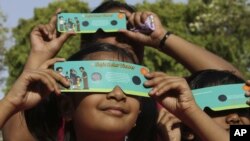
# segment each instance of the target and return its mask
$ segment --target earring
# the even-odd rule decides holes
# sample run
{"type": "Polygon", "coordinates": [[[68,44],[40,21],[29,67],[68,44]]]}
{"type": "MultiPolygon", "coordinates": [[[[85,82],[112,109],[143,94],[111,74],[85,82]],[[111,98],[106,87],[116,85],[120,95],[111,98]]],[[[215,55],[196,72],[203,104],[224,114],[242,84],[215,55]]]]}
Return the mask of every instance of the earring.
{"type": "Polygon", "coordinates": [[[124,141],[127,141],[128,140],[128,136],[125,136],[124,141]]]}

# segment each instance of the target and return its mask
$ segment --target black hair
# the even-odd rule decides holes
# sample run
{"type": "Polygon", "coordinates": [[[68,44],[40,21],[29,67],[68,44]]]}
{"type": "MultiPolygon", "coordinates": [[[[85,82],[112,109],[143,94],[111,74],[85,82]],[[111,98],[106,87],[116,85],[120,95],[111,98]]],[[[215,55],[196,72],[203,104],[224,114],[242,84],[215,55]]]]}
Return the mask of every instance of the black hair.
{"type": "Polygon", "coordinates": [[[94,52],[106,51],[109,52],[117,52],[119,56],[118,55],[119,59],[121,57],[122,59],[127,58],[132,59],[130,60],[134,63],[136,63],[136,62],[133,57],[131,53],[124,49],[118,47],[114,45],[108,43],[92,42],[90,43],[85,43],[83,49],[82,47],[79,51],[68,58],[69,61],[80,60],[81,60],[87,55],[94,52]]]}
{"type": "Polygon", "coordinates": [[[106,1],[105,1],[100,5],[94,9],[91,13],[101,13],[105,12],[110,9],[115,8],[122,8],[127,10],[132,13],[135,12],[136,12],[136,8],[134,6],[130,5],[129,4],[114,0],[108,0],[106,1]]]}
{"type": "MultiPolygon", "coordinates": [[[[57,140],[57,133],[59,129],[62,125],[62,114],[59,107],[59,102],[60,97],[58,97],[54,94],[50,94],[48,97],[43,100],[40,104],[35,107],[25,111],[25,116],[27,125],[30,132],[38,141],[53,141],[57,140]]],[[[138,117],[136,125],[130,132],[128,135],[128,141],[152,141],[156,140],[156,123],[158,114],[156,106],[156,102],[150,98],[140,98],[141,106],[141,112],[138,117]]],[[[82,49],[67,59],[70,60],[81,60],[87,55],[94,52],[104,51],[117,52],[123,58],[129,57],[131,60],[133,59],[127,51],[121,48],[119,48],[111,44],[103,43],[91,43],[86,45],[86,47],[82,49]]],[[[75,135],[73,126],[72,122],[65,125],[65,141],[75,141],[75,135]]]]}
{"type": "Polygon", "coordinates": [[[203,88],[204,87],[214,86],[227,84],[244,83],[245,81],[241,78],[237,76],[231,72],[226,70],[222,70],[209,69],[207,70],[198,71],[198,72],[192,74],[191,76],[187,78],[187,80],[191,89],[203,88]]]}

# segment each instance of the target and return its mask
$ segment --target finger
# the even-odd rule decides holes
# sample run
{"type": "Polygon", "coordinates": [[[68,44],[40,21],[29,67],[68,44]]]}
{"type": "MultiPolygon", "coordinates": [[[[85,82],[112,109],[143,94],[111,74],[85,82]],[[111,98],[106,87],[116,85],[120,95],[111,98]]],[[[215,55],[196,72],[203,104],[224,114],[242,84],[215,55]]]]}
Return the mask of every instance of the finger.
{"type": "Polygon", "coordinates": [[[145,73],[145,77],[149,79],[151,78],[158,77],[165,75],[166,75],[166,73],[160,72],[150,72],[146,74],[145,73]]]}
{"type": "Polygon", "coordinates": [[[49,22],[50,27],[53,29],[57,28],[56,27],[57,19],[57,14],[61,12],[61,8],[60,8],[58,9],[57,9],[53,16],[51,18],[49,22]]]}
{"type": "Polygon", "coordinates": [[[24,76],[27,81],[28,86],[29,85],[33,83],[41,82],[50,92],[53,92],[54,90],[54,88],[51,82],[51,80],[50,82],[48,78],[47,80],[47,78],[44,74],[34,71],[26,71],[22,73],[25,74],[21,76],[24,76]]]}
{"type": "Polygon", "coordinates": [[[246,80],[246,85],[250,86],[250,80],[246,80]]]}
{"type": "Polygon", "coordinates": [[[141,12],[137,12],[136,14],[135,12],[134,21],[135,27],[142,27],[144,23],[144,22],[141,21],[141,12]]]}
{"type": "Polygon", "coordinates": [[[141,19],[140,19],[142,23],[146,24],[145,23],[146,19],[151,15],[145,12],[143,12],[141,16],[141,19]]]}
{"type": "Polygon", "coordinates": [[[68,32],[66,32],[60,35],[58,39],[58,40],[60,44],[61,45],[65,43],[69,37],[76,35],[76,33],[72,31],[68,32]]]}
{"type": "Polygon", "coordinates": [[[54,91],[57,95],[61,94],[60,90],[58,86],[57,81],[61,82],[60,81],[60,79],[62,79],[60,75],[55,73],[51,70],[47,69],[47,70],[40,71],[39,73],[45,77],[46,77],[49,82],[50,82],[52,87],[53,87],[54,91]]]}
{"type": "Polygon", "coordinates": [[[249,106],[250,104],[250,100],[247,100],[246,104],[247,103],[249,106]]]}
{"type": "Polygon", "coordinates": [[[132,40],[136,41],[140,35],[142,33],[136,32],[135,32],[128,30],[119,30],[119,32],[123,34],[125,36],[132,40]]]}
{"type": "Polygon", "coordinates": [[[69,82],[65,77],[58,73],[52,70],[47,70],[50,75],[51,76],[52,76],[55,81],[56,79],[57,84],[56,82],[57,87],[58,89],[58,84],[57,83],[61,84],[63,84],[61,85],[67,88],[71,85],[70,84],[69,82]]]}
{"type": "Polygon", "coordinates": [[[157,85],[158,85],[165,80],[166,81],[168,79],[173,78],[175,77],[164,75],[166,74],[160,74],[160,75],[153,77],[145,82],[144,83],[145,86],[149,87],[153,87],[157,85]]]}
{"type": "Polygon", "coordinates": [[[50,67],[56,63],[57,62],[62,62],[66,60],[63,58],[54,58],[49,60],[48,60],[42,64],[39,68],[40,69],[46,69],[50,67]]]}
{"type": "Polygon", "coordinates": [[[135,27],[134,18],[135,20],[135,13],[133,13],[129,16],[128,20],[128,24],[132,26],[132,28],[135,27]]]}
{"type": "Polygon", "coordinates": [[[191,94],[191,92],[188,86],[185,86],[188,84],[181,83],[178,81],[166,81],[165,86],[160,89],[155,89],[153,94],[156,96],[160,96],[164,94],[168,93],[168,91],[172,90],[171,93],[171,94],[175,94],[177,96],[181,94],[182,94],[188,90],[189,90],[191,94]],[[176,93],[173,93],[173,89],[174,91],[176,93]]]}
{"type": "Polygon", "coordinates": [[[182,78],[176,77],[166,78],[165,76],[165,79],[156,86],[154,88],[156,92],[161,93],[166,93],[167,91],[166,92],[164,87],[168,87],[166,86],[172,83],[176,83],[181,85],[181,84],[186,82],[182,81],[182,78]]]}
{"type": "Polygon", "coordinates": [[[119,10],[120,13],[124,13],[127,18],[131,18],[129,17],[133,14],[131,12],[123,10],[119,10]]]}
{"type": "Polygon", "coordinates": [[[39,36],[48,36],[49,32],[45,26],[46,25],[39,25],[37,26],[32,30],[31,35],[33,34],[39,36]]]}
{"type": "Polygon", "coordinates": [[[159,112],[158,118],[157,119],[157,123],[159,123],[165,115],[166,113],[164,109],[165,108],[161,108],[159,112]]]}

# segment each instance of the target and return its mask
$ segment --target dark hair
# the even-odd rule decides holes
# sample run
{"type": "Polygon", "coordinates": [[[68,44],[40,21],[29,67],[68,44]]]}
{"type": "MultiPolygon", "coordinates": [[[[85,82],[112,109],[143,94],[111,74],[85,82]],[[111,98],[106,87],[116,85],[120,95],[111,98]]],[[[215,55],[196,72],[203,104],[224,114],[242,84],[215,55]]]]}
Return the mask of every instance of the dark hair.
{"type": "Polygon", "coordinates": [[[233,74],[234,73],[226,70],[221,70],[207,69],[209,70],[205,70],[199,71],[193,74],[189,77],[188,76],[187,80],[191,89],[203,88],[204,87],[214,86],[227,84],[244,83],[245,81],[241,78],[233,74]]]}
{"type": "Polygon", "coordinates": [[[129,4],[114,0],[108,0],[106,1],[105,1],[100,5],[94,9],[91,13],[102,13],[113,8],[122,8],[127,10],[132,13],[135,12],[136,12],[136,8],[134,6],[130,5],[129,4]]]}
{"type": "MultiPolygon", "coordinates": [[[[51,94],[37,106],[31,109],[25,111],[25,116],[27,125],[29,130],[34,137],[39,141],[55,141],[57,138],[57,134],[58,130],[62,125],[62,114],[60,110],[58,101],[60,97],[55,96],[54,94],[51,94]]],[[[137,120],[136,127],[133,128],[128,135],[128,141],[152,141],[156,140],[156,123],[158,114],[156,106],[156,102],[150,98],[141,98],[141,112],[137,120]]],[[[68,60],[81,60],[87,55],[94,52],[105,51],[116,52],[124,58],[127,57],[134,59],[123,49],[110,44],[104,43],[92,43],[90,44],[86,44],[86,47],[82,49],[70,57],[68,60]]],[[[75,139],[74,130],[72,123],[70,123],[65,125],[65,136],[67,141],[72,141],[75,139]]]]}
{"type": "Polygon", "coordinates": [[[117,47],[114,45],[108,43],[92,42],[91,43],[87,43],[83,45],[85,46],[79,50],[79,51],[68,58],[69,61],[80,60],[81,60],[87,55],[94,52],[106,51],[109,52],[117,52],[119,56],[119,58],[121,57],[122,59],[127,58],[132,59],[130,60],[134,63],[136,63],[136,62],[133,57],[131,53],[124,49],[117,47]]]}

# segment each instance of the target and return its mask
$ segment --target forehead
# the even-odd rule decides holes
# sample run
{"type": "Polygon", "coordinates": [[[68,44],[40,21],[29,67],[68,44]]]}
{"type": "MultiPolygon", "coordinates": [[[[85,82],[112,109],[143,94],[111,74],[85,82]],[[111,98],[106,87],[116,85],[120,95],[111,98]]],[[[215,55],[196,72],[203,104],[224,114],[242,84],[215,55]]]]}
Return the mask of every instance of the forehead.
{"type": "Polygon", "coordinates": [[[132,59],[128,57],[127,56],[117,52],[101,51],[97,51],[99,52],[94,52],[87,55],[82,59],[87,60],[106,60],[117,61],[121,61],[133,63],[132,59]]]}
{"type": "Polygon", "coordinates": [[[105,11],[108,12],[115,12],[113,13],[117,12],[120,12],[121,10],[124,11],[129,12],[126,8],[120,7],[114,7],[105,11]]]}

